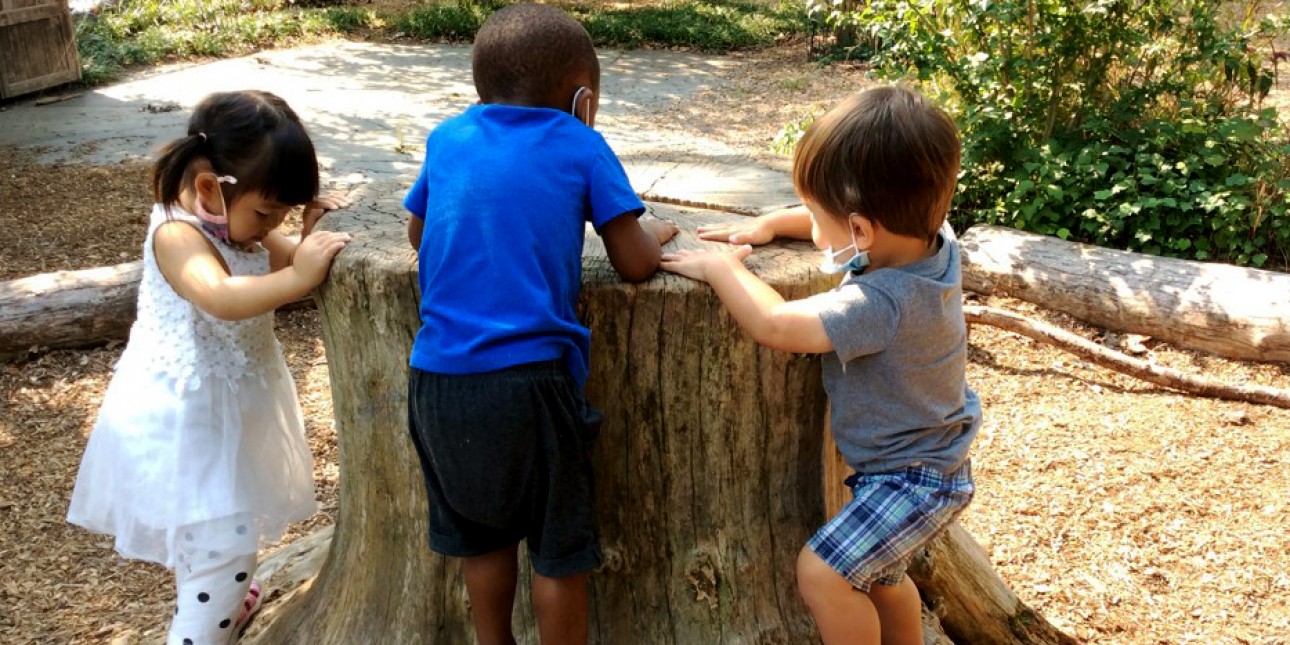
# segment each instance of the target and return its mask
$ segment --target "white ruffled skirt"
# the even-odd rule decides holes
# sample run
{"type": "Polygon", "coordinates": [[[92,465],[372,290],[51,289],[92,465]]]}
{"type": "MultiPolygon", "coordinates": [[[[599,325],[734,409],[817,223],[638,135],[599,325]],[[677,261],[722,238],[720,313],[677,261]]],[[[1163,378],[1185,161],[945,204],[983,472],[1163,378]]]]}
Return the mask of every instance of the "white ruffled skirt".
{"type": "Polygon", "coordinates": [[[205,378],[193,389],[178,388],[176,378],[135,368],[123,359],[110,384],[85,451],[70,505],[68,521],[93,531],[114,535],[116,550],[125,557],[153,561],[173,569],[192,527],[208,523],[228,527],[202,548],[225,553],[247,554],[279,539],[289,523],[310,517],[316,510],[312,474],[312,458],[304,433],[293,381],[280,355],[263,373],[233,381],[205,378]]]}

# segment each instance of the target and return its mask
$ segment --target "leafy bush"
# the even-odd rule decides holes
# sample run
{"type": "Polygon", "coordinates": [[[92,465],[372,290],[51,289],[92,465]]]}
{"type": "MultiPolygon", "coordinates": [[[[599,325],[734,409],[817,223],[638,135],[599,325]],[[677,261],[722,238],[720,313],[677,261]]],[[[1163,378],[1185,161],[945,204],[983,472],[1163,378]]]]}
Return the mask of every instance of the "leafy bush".
{"type": "Polygon", "coordinates": [[[784,35],[805,32],[806,16],[800,4],[781,3],[773,8],[759,4],[735,2],[683,2],[670,4],[608,11],[588,5],[571,8],[571,13],[582,22],[598,46],[639,47],[645,44],[693,47],[703,50],[721,52],[737,49],[772,45],[784,35]]]}
{"type": "Polygon", "coordinates": [[[813,0],[812,10],[837,26],[857,26],[880,45],[874,61],[884,77],[916,79],[955,114],[965,146],[957,210],[969,222],[994,223],[1096,244],[1196,259],[1219,259],[1261,267],[1271,257],[1290,265],[1290,143],[1286,123],[1261,103],[1276,80],[1265,56],[1271,39],[1288,31],[1285,18],[1264,16],[1258,0],[1221,3],[1208,0],[873,0],[854,11],[830,13],[832,5],[813,0]]]}
{"type": "Polygon", "coordinates": [[[429,5],[417,8],[396,18],[394,24],[399,31],[417,38],[428,40],[468,40],[472,38],[490,14],[505,5],[501,3],[483,3],[472,0],[461,0],[454,4],[429,5]]]}

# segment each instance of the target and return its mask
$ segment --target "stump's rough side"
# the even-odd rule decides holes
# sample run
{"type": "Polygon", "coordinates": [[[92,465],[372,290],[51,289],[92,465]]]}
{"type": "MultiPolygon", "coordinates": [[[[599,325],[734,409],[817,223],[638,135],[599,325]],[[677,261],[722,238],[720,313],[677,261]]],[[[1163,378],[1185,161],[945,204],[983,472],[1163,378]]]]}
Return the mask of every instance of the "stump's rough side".
{"type": "MultiPolygon", "coordinates": [[[[796,552],[823,519],[820,460],[825,406],[818,361],[762,349],[740,332],[707,286],[676,276],[660,275],[641,285],[623,284],[610,267],[598,238],[588,235],[580,316],[592,331],[593,352],[588,397],[606,416],[594,449],[597,513],[606,560],[602,571],[592,576],[592,641],[598,643],[805,643],[815,639],[808,613],[797,597],[793,571],[796,552]]],[[[459,564],[428,551],[426,508],[421,476],[406,430],[406,361],[418,323],[415,254],[405,241],[403,209],[393,197],[358,210],[328,215],[326,228],[353,232],[355,239],[339,257],[319,294],[340,449],[341,499],[331,551],[316,581],[253,638],[261,643],[473,643],[459,564]]],[[[806,243],[759,248],[748,265],[787,297],[794,298],[829,289],[831,280],[811,268],[814,250],[806,243]]],[[[685,232],[672,246],[700,246],[691,233],[697,225],[739,216],[654,205],[657,216],[675,219],[685,232]]],[[[517,614],[520,642],[535,642],[531,610],[522,589],[517,614]]]]}

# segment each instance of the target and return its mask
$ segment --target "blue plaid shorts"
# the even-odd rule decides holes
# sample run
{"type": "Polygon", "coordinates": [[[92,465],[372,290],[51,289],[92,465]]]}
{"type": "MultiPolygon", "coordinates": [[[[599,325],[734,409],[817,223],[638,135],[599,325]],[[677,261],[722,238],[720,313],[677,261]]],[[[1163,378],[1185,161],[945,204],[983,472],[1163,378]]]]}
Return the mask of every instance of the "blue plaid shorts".
{"type": "Polygon", "coordinates": [[[914,554],[954,520],[973,498],[974,488],[969,462],[965,462],[957,471],[947,474],[926,466],[912,466],[899,471],[851,476],[845,482],[853,490],[853,499],[808,541],[808,547],[859,590],[867,592],[871,584],[895,585],[900,583],[914,554]]]}

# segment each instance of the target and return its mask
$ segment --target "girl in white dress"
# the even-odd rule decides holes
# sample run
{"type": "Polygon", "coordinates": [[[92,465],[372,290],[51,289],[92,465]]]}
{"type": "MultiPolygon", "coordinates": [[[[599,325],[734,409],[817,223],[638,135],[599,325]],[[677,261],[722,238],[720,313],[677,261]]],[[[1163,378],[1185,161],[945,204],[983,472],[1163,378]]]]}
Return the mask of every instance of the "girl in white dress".
{"type": "Polygon", "coordinates": [[[160,153],[151,178],[156,201],[146,239],[136,319],[85,450],[67,520],[91,530],[114,535],[116,549],[122,556],[161,563],[176,573],[177,603],[167,638],[170,645],[195,645],[231,642],[258,605],[258,588],[251,587],[258,548],[280,538],[288,523],[310,517],[315,511],[311,455],[304,435],[294,385],[273,332],[273,309],[306,295],[324,279],[331,262],[349,239],[347,234],[310,231],[324,210],[347,205],[335,195],[316,200],[319,182],[316,154],[302,123],[282,99],[270,93],[247,91],[208,95],[194,110],[186,136],[169,143],[160,153]],[[275,230],[291,209],[304,204],[302,240],[298,245],[275,230]]]}

